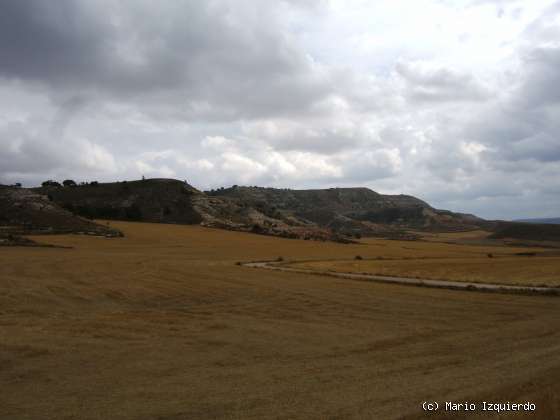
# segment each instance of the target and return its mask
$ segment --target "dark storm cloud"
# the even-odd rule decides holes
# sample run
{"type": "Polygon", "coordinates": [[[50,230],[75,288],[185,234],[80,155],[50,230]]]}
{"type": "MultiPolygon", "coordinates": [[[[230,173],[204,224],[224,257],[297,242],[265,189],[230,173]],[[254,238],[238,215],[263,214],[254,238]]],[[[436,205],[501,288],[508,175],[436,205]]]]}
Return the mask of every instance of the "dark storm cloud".
{"type": "Polygon", "coordinates": [[[145,2],[41,1],[40,0],[6,2],[0,16],[0,75],[42,83],[52,88],[55,94],[80,91],[116,100],[145,102],[147,110],[155,114],[194,118],[229,119],[299,112],[324,97],[329,88],[327,80],[322,79],[312,70],[313,63],[283,36],[276,16],[267,10],[266,1],[256,7],[247,2],[218,2],[160,1],[156,9],[145,2]]]}
{"type": "Polygon", "coordinates": [[[63,84],[80,82],[96,76],[106,61],[104,38],[111,36],[111,27],[92,14],[88,14],[81,3],[69,0],[62,0],[55,2],[46,2],[37,0],[3,2],[0,17],[0,74],[6,77],[35,80],[57,84],[63,84]]]}

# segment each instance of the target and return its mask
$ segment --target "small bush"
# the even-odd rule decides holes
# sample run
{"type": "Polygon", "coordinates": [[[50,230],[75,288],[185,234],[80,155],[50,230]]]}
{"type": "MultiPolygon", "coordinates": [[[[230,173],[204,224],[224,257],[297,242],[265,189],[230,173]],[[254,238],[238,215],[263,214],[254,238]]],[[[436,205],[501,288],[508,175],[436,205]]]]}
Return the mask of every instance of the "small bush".
{"type": "Polygon", "coordinates": [[[354,259],[357,260],[363,260],[363,257],[359,255],[356,255],[354,259]]]}
{"type": "Polygon", "coordinates": [[[493,258],[493,254],[492,253],[488,253],[487,256],[489,258],[493,258]]]}
{"type": "Polygon", "coordinates": [[[42,181],[42,186],[45,187],[61,187],[61,184],[53,180],[48,180],[43,182],[42,181]]]}
{"type": "Polygon", "coordinates": [[[284,259],[282,256],[279,256],[276,260],[277,262],[281,262],[285,260],[284,259]]]}

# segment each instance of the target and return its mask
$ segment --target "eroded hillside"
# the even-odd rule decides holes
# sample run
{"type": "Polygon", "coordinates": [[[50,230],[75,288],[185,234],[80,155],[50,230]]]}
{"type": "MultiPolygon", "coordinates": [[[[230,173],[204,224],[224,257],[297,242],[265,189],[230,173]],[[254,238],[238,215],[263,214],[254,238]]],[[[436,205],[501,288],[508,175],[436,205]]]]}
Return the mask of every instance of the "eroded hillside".
{"type": "Polygon", "coordinates": [[[484,221],[471,215],[467,215],[435,209],[425,202],[409,195],[383,195],[366,188],[335,188],[319,190],[298,190],[252,187],[237,187],[201,192],[185,182],[171,179],[151,179],[110,183],[94,183],[72,186],[49,186],[35,189],[69,211],[88,218],[126,220],[187,224],[193,224],[286,237],[321,240],[333,240],[345,242],[363,236],[376,236],[396,238],[414,238],[409,229],[437,231],[459,231],[479,228],[484,221]]]}
{"type": "Polygon", "coordinates": [[[20,235],[49,233],[77,233],[108,236],[122,236],[121,231],[105,226],[75,215],[49,199],[49,196],[29,189],[0,186],[0,235],[6,243],[23,244],[28,243],[20,237],[20,235]]]}

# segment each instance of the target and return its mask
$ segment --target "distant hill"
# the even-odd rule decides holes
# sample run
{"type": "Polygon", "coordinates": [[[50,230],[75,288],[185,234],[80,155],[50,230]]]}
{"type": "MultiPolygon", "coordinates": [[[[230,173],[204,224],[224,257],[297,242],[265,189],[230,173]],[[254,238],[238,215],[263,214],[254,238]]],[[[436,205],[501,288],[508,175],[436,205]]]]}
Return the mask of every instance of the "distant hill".
{"type": "Polygon", "coordinates": [[[560,224],[560,217],[555,217],[557,218],[543,218],[523,219],[519,219],[513,221],[515,222],[529,223],[544,224],[560,224]]]}
{"type": "Polygon", "coordinates": [[[172,179],[148,179],[144,180],[116,182],[112,183],[93,183],[66,187],[54,185],[37,188],[33,190],[48,196],[55,202],[67,210],[84,217],[92,218],[186,224],[201,224],[205,226],[244,231],[287,237],[345,241],[328,229],[323,229],[312,223],[294,220],[287,223],[267,216],[249,204],[226,198],[207,195],[184,182],[172,179]]]}
{"type": "Polygon", "coordinates": [[[412,196],[404,195],[383,195],[366,188],[338,188],[307,190],[298,190],[252,187],[235,187],[206,192],[208,195],[232,202],[239,206],[248,206],[257,210],[269,218],[279,220],[289,224],[294,223],[306,225],[316,225],[344,235],[352,236],[361,235],[386,236],[403,235],[405,230],[412,229],[436,231],[452,231],[476,229],[483,220],[474,216],[435,209],[425,202],[412,196]]]}
{"type": "Polygon", "coordinates": [[[45,186],[31,189],[5,187],[0,197],[0,204],[5,226],[25,226],[25,230],[46,230],[76,232],[80,231],[113,234],[106,228],[94,223],[91,219],[107,219],[167,223],[192,224],[285,237],[346,242],[364,236],[371,236],[398,239],[414,239],[418,237],[413,231],[440,232],[453,232],[480,229],[492,231],[495,238],[506,238],[560,240],[560,235],[546,225],[510,222],[487,221],[472,215],[436,209],[424,201],[409,195],[383,195],[366,188],[339,188],[300,190],[237,186],[202,192],[185,182],[172,179],[148,179],[106,183],[73,184],[65,186],[52,182],[45,186]]]}
{"type": "Polygon", "coordinates": [[[93,218],[189,224],[201,224],[207,226],[295,238],[347,241],[360,236],[376,236],[407,239],[415,237],[408,230],[457,231],[477,229],[486,222],[476,216],[435,209],[420,199],[406,195],[383,195],[366,188],[339,188],[308,190],[297,190],[238,186],[203,192],[182,181],[170,179],[148,179],[144,180],[70,186],[50,185],[33,190],[46,196],[67,210],[84,217],[93,218]]]}
{"type": "Polygon", "coordinates": [[[556,242],[560,241],[560,225],[552,224],[521,223],[519,222],[499,222],[495,228],[493,233],[489,238],[500,239],[512,239],[536,241],[552,241],[556,242]]]}

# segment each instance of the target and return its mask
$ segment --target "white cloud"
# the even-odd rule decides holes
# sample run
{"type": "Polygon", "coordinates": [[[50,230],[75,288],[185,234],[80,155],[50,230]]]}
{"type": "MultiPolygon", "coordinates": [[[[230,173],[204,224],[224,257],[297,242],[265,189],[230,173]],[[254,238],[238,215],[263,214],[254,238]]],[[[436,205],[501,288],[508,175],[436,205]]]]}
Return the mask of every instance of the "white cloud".
{"type": "Polygon", "coordinates": [[[105,148],[86,139],[80,139],[78,143],[80,150],[79,149],[80,162],[88,169],[97,172],[105,172],[114,173],[118,170],[113,155],[105,149],[105,148]]]}
{"type": "Polygon", "coordinates": [[[233,147],[235,142],[222,136],[206,136],[201,143],[203,147],[208,148],[219,150],[226,148],[233,147]]]}

